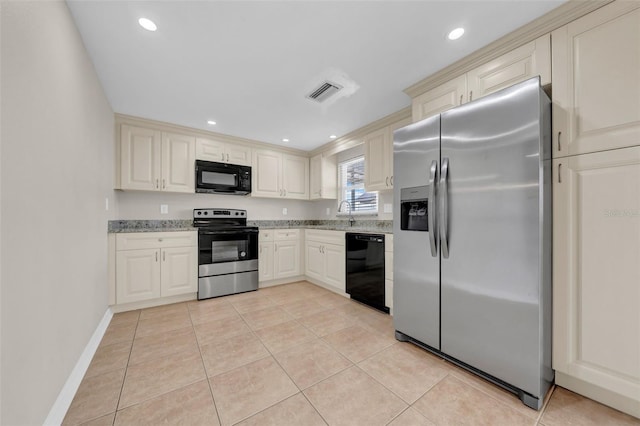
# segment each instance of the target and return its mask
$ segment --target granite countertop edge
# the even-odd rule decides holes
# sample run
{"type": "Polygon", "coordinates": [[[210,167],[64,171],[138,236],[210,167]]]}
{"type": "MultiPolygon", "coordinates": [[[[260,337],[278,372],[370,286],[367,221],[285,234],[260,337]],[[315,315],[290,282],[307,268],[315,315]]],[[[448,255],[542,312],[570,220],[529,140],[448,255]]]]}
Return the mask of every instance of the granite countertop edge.
{"type": "MultiPolygon", "coordinates": [[[[373,220],[356,222],[354,226],[349,226],[348,221],[292,220],[293,221],[277,220],[270,221],[264,220],[257,221],[248,221],[248,226],[256,226],[262,229],[312,229],[359,232],[370,233],[383,233],[390,234],[393,232],[392,225],[392,221],[386,220],[373,220]]],[[[164,232],[197,231],[191,220],[113,220],[108,222],[108,233],[128,233],[151,232],[164,232]]]]}

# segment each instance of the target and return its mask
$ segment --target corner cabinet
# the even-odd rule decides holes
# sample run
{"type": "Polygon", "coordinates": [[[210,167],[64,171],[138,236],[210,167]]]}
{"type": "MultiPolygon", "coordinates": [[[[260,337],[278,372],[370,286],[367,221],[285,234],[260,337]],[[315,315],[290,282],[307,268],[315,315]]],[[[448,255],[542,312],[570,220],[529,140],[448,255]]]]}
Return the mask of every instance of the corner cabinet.
{"type": "MultiPolygon", "coordinates": [[[[194,295],[197,291],[197,231],[179,231],[177,232],[160,232],[120,233],[115,235],[115,299],[112,304],[120,305],[182,295],[194,295]]],[[[156,304],[163,304],[160,299],[156,304]]]]}
{"type": "Polygon", "coordinates": [[[250,147],[244,145],[229,143],[203,138],[196,138],[196,159],[208,161],[234,164],[238,165],[251,166],[252,160],[252,151],[250,147]]]}
{"type": "Polygon", "coordinates": [[[253,153],[252,172],[252,191],[251,196],[258,197],[281,198],[309,200],[309,159],[305,157],[292,155],[270,150],[255,149],[253,153]]]}
{"type": "Polygon", "coordinates": [[[346,289],[345,254],[345,232],[339,231],[312,230],[308,229],[305,232],[305,275],[316,282],[341,293],[345,293],[346,289]]]}
{"type": "Polygon", "coordinates": [[[553,346],[553,368],[557,371],[555,383],[640,418],[640,147],[632,147],[553,160],[554,233],[553,346]]]}
{"type": "Polygon", "coordinates": [[[553,158],[640,145],[640,2],[615,1],[553,32],[553,158]]]}
{"type": "Polygon", "coordinates": [[[543,86],[551,83],[551,42],[550,35],[546,34],[531,42],[519,47],[472,70],[424,93],[415,97],[412,102],[412,112],[413,122],[419,121],[465,103],[469,102],[532,77],[539,75],[543,86]]]}
{"type": "Polygon", "coordinates": [[[326,156],[319,154],[310,159],[310,200],[321,199],[337,199],[337,169],[336,156],[326,156]]]}
{"type": "Polygon", "coordinates": [[[117,189],[177,192],[195,192],[194,164],[195,160],[195,137],[172,133],[126,124],[121,124],[119,145],[119,168],[117,189]]]}

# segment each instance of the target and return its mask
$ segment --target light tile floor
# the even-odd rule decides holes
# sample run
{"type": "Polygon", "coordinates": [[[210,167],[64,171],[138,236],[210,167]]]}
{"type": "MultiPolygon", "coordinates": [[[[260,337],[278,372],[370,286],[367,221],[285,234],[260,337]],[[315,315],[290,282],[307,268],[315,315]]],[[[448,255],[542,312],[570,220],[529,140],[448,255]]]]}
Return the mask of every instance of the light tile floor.
{"type": "Polygon", "coordinates": [[[513,395],[413,345],[396,341],[391,317],[306,282],[300,282],[221,298],[170,305],[114,315],[112,320],[65,418],[64,424],[107,425],[145,424],[190,425],[395,425],[640,425],[640,421],[561,388],[555,388],[542,412],[528,409],[513,395]]]}

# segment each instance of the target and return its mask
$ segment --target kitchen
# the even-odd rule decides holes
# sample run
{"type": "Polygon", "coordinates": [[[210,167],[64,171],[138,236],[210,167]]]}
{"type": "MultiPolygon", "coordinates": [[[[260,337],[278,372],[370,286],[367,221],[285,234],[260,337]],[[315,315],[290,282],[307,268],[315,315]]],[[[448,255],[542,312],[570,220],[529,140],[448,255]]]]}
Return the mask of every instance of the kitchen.
{"type": "MultiPolygon", "coordinates": [[[[72,374],[78,360],[109,306],[106,223],[111,220],[190,220],[193,209],[207,207],[247,209],[249,220],[345,220],[336,216],[336,200],[301,201],[288,198],[233,197],[233,205],[223,203],[231,197],[216,196],[215,203],[204,205],[200,194],[164,194],[160,192],[113,191],[118,160],[114,145],[116,123],[129,111],[111,106],[99,80],[76,29],[77,24],[64,3],[2,5],[2,339],[2,424],[42,424],[67,381],[81,383],[72,374]],[[24,409],[26,400],[33,400],[33,409],[24,409]],[[160,214],[161,205],[167,205],[168,215],[160,214]]],[[[623,357],[619,372],[608,378],[593,365],[611,365],[611,354],[591,339],[602,339],[634,352],[634,328],[634,313],[627,310],[638,289],[619,284],[620,300],[612,300],[591,286],[615,270],[627,278],[636,272],[628,257],[616,257],[617,251],[587,250],[577,266],[574,259],[579,230],[568,225],[585,205],[567,204],[565,214],[554,217],[554,228],[568,235],[554,243],[554,253],[569,253],[566,261],[573,269],[555,269],[562,280],[579,285],[579,274],[595,278],[584,282],[586,310],[602,305],[619,316],[592,315],[584,318],[592,334],[581,334],[586,344],[580,348],[592,365],[574,364],[567,357],[567,387],[579,387],[578,378],[618,387],[632,399],[634,363],[623,357]],[[621,337],[610,331],[612,327],[626,332],[621,337]],[[609,267],[599,267],[599,255],[609,267]],[[616,321],[628,319],[620,329],[616,321]]],[[[591,103],[580,110],[591,119],[577,123],[572,116],[554,116],[554,126],[563,125],[568,129],[552,139],[561,155],[554,157],[554,197],[560,196],[555,181],[596,185],[591,170],[624,163],[617,180],[637,176],[638,121],[636,104],[637,82],[616,78],[598,86],[618,95],[621,100],[596,109],[591,103]],[[599,159],[590,153],[610,151],[608,158],[599,159]],[[593,120],[594,114],[602,114],[600,120],[593,120]]],[[[466,90],[435,93],[454,86],[451,77],[464,76],[469,82],[480,65],[520,46],[504,42],[502,52],[477,51],[465,64],[433,74],[422,70],[405,88],[429,74],[434,75],[406,90],[409,95],[396,110],[400,112],[369,127],[367,122],[337,134],[344,135],[320,148],[302,151],[271,144],[264,147],[270,151],[309,158],[327,151],[327,158],[363,144],[352,142],[369,137],[367,147],[376,148],[389,142],[389,129],[402,120],[416,121],[428,117],[435,100],[445,99],[457,106],[460,96],[473,97],[466,90]],[[406,108],[408,98],[414,99],[414,108],[406,108]]],[[[622,16],[621,29],[637,23],[637,8],[630,2],[617,2],[600,11],[601,2],[564,6],[570,11],[527,39],[527,43],[552,31],[553,71],[574,56],[566,39],[594,26],[599,20],[622,16]]],[[[637,189],[628,188],[625,204],[615,199],[617,192],[600,190],[594,194],[607,196],[603,206],[588,193],[583,201],[617,213],[607,220],[616,228],[616,238],[627,245],[629,257],[638,252],[637,240],[629,239],[637,225],[637,189]]],[[[637,42],[623,60],[608,50],[580,51],[589,60],[606,53],[609,62],[620,59],[622,66],[599,66],[594,72],[609,76],[612,70],[637,69],[637,42]]],[[[573,74],[553,74],[553,103],[566,102],[559,111],[571,111],[577,93],[561,92],[573,74]]],[[[379,191],[379,220],[390,221],[395,207],[391,190],[379,191]],[[392,211],[385,213],[385,204],[392,204],[392,211]]],[[[554,337],[569,343],[578,338],[570,320],[554,337]]],[[[611,236],[600,230],[579,237],[592,245],[599,239],[611,244],[611,236]]],[[[374,186],[387,186],[385,167],[379,167],[374,186]]],[[[582,42],[601,49],[601,41],[589,32],[582,42]]],[[[572,304],[573,293],[555,295],[554,300],[572,304]]],[[[203,137],[216,133],[181,124],[203,137]]],[[[566,200],[577,198],[580,186],[572,186],[566,200]]],[[[595,90],[579,94],[585,98],[604,95],[595,90]]],[[[587,216],[587,224],[596,225],[601,216],[587,216]]],[[[595,80],[588,66],[583,78],[595,80]]],[[[369,150],[369,160],[381,151],[369,150]]],[[[553,320],[567,321],[556,313],[553,320]]],[[[611,183],[609,174],[601,185],[611,183]]],[[[578,347],[568,348],[571,357],[578,347]]],[[[172,122],[165,117],[157,117],[159,121],[172,122]]],[[[557,207],[565,199],[555,199],[557,207]]]]}

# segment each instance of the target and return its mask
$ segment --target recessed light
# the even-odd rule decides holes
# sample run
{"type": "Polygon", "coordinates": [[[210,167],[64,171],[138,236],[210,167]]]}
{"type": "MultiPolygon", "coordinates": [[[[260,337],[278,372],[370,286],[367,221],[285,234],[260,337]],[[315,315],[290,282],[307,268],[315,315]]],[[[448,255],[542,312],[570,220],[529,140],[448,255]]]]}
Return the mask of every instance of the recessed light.
{"type": "Polygon", "coordinates": [[[289,142],[289,139],[288,138],[284,138],[283,137],[282,142],[289,142]]]}
{"type": "Polygon", "coordinates": [[[331,140],[332,139],[336,139],[338,137],[335,135],[330,135],[331,140]]]}
{"type": "Polygon", "coordinates": [[[216,125],[216,122],[212,120],[208,120],[207,123],[207,124],[212,125],[216,125]]]}
{"type": "Polygon", "coordinates": [[[452,30],[448,35],[448,38],[451,40],[456,40],[460,38],[464,33],[465,32],[464,28],[460,28],[462,27],[452,30]]]}
{"type": "Polygon", "coordinates": [[[145,18],[140,18],[138,21],[141,26],[145,29],[149,31],[156,31],[157,27],[155,23],[149,19],[145,18]]]}

